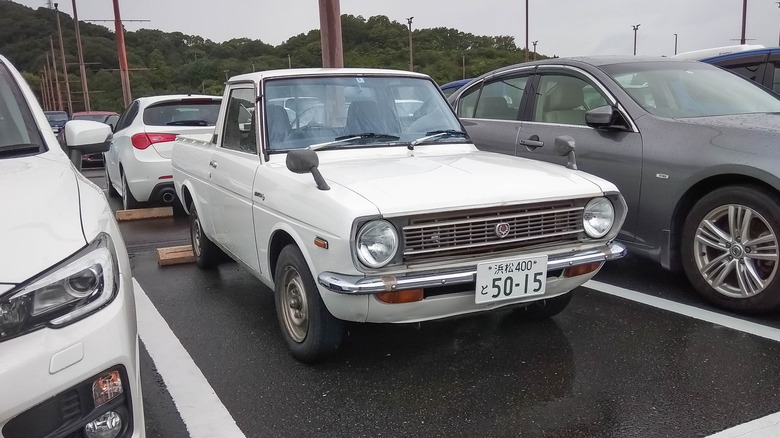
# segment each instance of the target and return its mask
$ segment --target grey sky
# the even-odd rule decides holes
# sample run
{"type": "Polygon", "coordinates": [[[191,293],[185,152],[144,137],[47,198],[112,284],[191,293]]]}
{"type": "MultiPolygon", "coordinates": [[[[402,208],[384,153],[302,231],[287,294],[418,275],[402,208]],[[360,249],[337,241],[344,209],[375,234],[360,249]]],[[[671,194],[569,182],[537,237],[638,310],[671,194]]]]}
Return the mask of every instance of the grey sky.
{"type": "MultiPolygon", "coordinates": [[[[637,54],[642,55],[671,55],[674,51],[674,34],[678,33],[678,52],[735,44],[741,33],[742,0],[530,0],[529,39],[538,41],[537,50],[546,55],[566,56],[600,54],[631,54],[633,49],[633,24],[641,24],[637,34],[637,54]]],[[[145,27],[200,36],[219,42],[234,38],[245,37],[276,45],[293,36],[319,27],[318,0],[120,0],[122,19],[147,19],[152,21],[143,23],[129,22],[125,26],[130,31],[145,27]]],[[[447,1],[443,0],[341,0],[341,13],[365,16],[384,15],[395,21],[406,23],[406,17],[414,16],[413,27],[448,27],[479,35],[513,35],[519,47],[525,46],[525,2],[518,0],[447,1]]],[[[777,46],[780,26],[780,8],[775,0],[748,0],[747,43],[777,46]]],[[[112,0],[76,0],[80,19],[112,19],[113,15],[112,0]]],[[[13,0],[35,8],[45,5],[45,0],[13,0]]],[[[60,10],[72,15],[71,1],[60,0],[60,10]]],[[[113,29],[113,23],[97,23],[106,25],[113,29]]]]}

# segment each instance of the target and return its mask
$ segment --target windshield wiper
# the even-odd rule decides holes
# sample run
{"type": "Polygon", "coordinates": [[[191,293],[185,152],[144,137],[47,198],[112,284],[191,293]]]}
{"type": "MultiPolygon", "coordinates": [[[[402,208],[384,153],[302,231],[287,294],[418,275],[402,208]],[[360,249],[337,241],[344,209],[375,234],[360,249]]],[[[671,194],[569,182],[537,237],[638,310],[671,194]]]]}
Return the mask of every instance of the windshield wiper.
{"type": "Polygon", "coordinates": [[[410,147],[413,147],[419,144],[433,140],[441,138],[457,136],[466,138],[468,137],[467,133],[462,131],[456,130],[435,130],[433,131],[426,132],[426,136],[419,138],[415,140],[410,143],[410,147]]]}
{"type": "Polygon", "coordinates": [[[19,144],[6,145],[0,146],[0,156],[6,156],[25,155],[41,151],[41,146],[39,145],[28,143],[23,143],[19,144]]]}
{"type": "Polygon", "coordinates": [[[333,141],[311,145],[305,149],[314,150],[318,150],[330,147],[335,147],[344,144],[349,144],[359,140],[369,139],[385,141],[389,140],[393,141],[401,139],[400,137],[388,134],[380,134],[369,132],[366,133],[352,134],[336,137],[333,141]]]}
{"type": "Polygon", "coordinates": [[[180,121],[175,121],[169,122],[165,125],[172,126],[209,126],[209,122],[205,120],[178,120],[180,121]]]}

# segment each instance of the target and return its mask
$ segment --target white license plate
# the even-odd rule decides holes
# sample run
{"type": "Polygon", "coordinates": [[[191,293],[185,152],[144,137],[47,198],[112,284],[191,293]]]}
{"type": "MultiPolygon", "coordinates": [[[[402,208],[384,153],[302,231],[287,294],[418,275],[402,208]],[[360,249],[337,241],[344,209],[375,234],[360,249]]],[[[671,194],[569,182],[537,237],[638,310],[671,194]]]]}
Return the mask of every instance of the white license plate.
{"type": "Polygon", "coordinates": [[[477,304],[489,302],[521,298],[530,296],[541,295],[545,293],[548,256],[543,256],[528,258],[517,258],[478,264],[477,268],[475,301],[477,304]]]}

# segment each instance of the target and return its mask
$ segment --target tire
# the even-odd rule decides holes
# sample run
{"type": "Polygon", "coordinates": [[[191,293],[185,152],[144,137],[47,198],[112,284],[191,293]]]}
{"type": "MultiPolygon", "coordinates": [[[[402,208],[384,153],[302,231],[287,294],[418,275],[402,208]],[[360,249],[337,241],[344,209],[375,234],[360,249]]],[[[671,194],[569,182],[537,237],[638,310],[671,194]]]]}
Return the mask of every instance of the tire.
{"type": "Polygon", "coordinates": [[[772,310],[780,306],[780,258],[778,254],[778,237],[780,233],[780,197],[765,188],[744,186],[731,186],[712,191],[696,203],[688,215],[683,228],[680,252],[684,269],[689,280],[700,295],[716,306],[732,311],[743,313],[758,313],[772,310]]]}
{"type": "Polygon", "coordinates": [[[536,320],[541,320],[550,318],[562,312],[568,305],[572,297],[572,292],[568,292],[562,295],[534,302],[517,310],[525,318],[536,320]]]}
{"type": "Polygon", "coordinates": [[[123,209],[128,210],[138,208],[140,207],[140,203],[136,200],[129,189],[127,181],[124,173],[121,174],[122,180],[122,193],[121,193],[123,204],[123,209]]]}
{"type": "Polygon", "coordinates": [[[197,212],[193,205],[190,209],[190,231],[192,247],[196,265],[202,269],[210,269],[216,267],[224,257],[224,253],[207,237],[203,231],[197,212]]]}
{"type": "Polygon", "coordinates": [[[110,178],[107,165],[106,167],[105,165],[105,177],[107,188],[108,195],[112,198],[116,198],[120,197],[120,193],[115,189],[110,178]]]}
{"type": "Polygon", "coordinates": [[[325,306],[309,269],[301,252],[296,245],[288,245],[281,251],[275,270],[275,299],[277,316],[281,330],[293,357],[304,363],[313,363],[334,353],[339,347],[342,341],[344,332],[344,322],[332,316],[325,306]]]}

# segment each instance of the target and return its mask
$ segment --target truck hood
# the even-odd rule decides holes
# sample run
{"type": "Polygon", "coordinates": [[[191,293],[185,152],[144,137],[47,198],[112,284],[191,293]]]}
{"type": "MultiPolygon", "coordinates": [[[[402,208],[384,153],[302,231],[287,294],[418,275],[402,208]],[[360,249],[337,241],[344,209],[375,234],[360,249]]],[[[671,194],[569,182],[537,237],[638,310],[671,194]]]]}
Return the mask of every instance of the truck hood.
{"type": "Polygon", "coordinates": [[[414,156],[392,155],[345,161],[329,161],[328,157],[321,158],[319,168],[326,180],[352,190],[374,204],[382,214],[392,215],[425,211],[450,210],[454,207],[461,208],[595,196],[617,189],[611,184],[598,178],[554,164],[486,152],[459,153],[455,155],[426,154],[415,151],[414,156]]]}
{"type": "Polygon", "coordinates": [[[3,208],[0,216],[0,283],[19,283],[29,279],[73,254],[87,243],[83,234],[81,221],[79,195],[75,171],[68,161],[47,154],[34,156],[0,160],[0,204],[3,208]]]}

